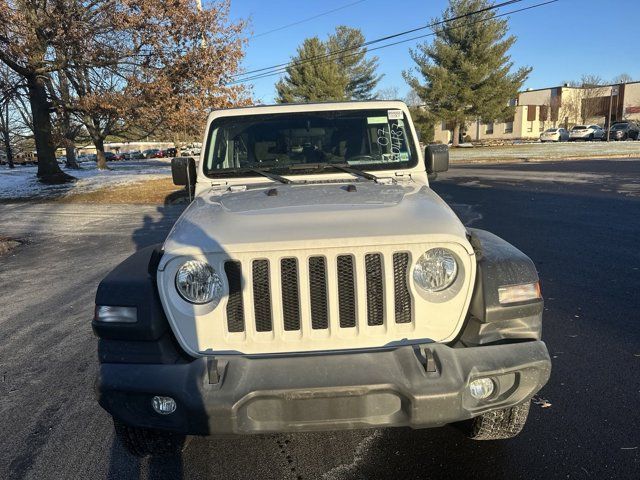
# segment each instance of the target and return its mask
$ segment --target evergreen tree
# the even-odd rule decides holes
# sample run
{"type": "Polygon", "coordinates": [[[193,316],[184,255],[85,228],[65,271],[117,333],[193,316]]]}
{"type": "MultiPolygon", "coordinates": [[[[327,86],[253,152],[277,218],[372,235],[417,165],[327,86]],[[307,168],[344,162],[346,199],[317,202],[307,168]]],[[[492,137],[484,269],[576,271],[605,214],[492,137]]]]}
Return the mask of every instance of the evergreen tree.
{"type": "Polygon", "coordinates": [[[330,36],[327,42],[328,52],[343,52],[334,57],[343,76],[348,79],[345,96],[350,99],[359,100],[371,99],[376,96],[372,93],[384,75],[376,75],[378,64],[378,57],[374,56],[366,59],[367,51],[366,47],[359,47],[366,41],[361,30],[344,26],[338,26],[334,34],[330,36]]]}
{"type": "MultiPolygon", "coordinates": [[[[516,40],[516,36],[508,35],[508,22],[495,17],[494,11],[490,10],[445,23],[443,27],[436,31],[433,43],[420,45],[417,50],[411,50],[411,57],[416,63],[424,84],[410,72],[403,72],[404,78],[420,97],[432,115],[453,125],[453,145],[458,146],[460,129],[467,121],[479,118],[485,121],[503,120],[513,115],[514,109],[508,102],[516,97],[532,68],[524,67],[512,73],[513,63],[507,53],[516,40]]],[[[493,4],[488,0],[450,0],[448,8],[444,12],[442,18],[434,21],[447,20],[489,7],[493,4]]]]}
{"type": "Polygon", "coordinates": [[[317,37],[305,39],[303,43],[297,50],[297,54],[286,69],[286,75],[276,83],[277,101],[282,103],[360,99],[374,98],[373,91],[382,77],[376,75],[378,57],[366,58],[367,48],[358,46],[364,42],[364,37],[360,30],[340,25],[325,43],[317,37]]]}
{"type": "Polygon", "coordinates": [[[347,79],[341,73],[337,62],[321,58],[316,61],[308,61],[309,59],[321,57],[327,53],[327,45],[317,37],[313,37],[304,40],[303,44],[297,49],[297,54],[292,60],[290,65],[286,70],[286,76],[276,84],[276,88],[278,96],[277,100],[281,103],[308,102],[346,99],[347,79]]]}

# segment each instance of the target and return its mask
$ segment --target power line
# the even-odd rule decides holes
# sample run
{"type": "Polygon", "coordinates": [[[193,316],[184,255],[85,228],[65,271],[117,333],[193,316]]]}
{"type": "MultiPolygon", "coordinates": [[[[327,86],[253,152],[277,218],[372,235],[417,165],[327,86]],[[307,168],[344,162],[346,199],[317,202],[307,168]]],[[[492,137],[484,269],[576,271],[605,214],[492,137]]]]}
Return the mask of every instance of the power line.
{"type": "MultiPolygon", "coordinates": [[[[422,30],[458,20],[520,2],[524,0],[509,0],[498,4],[492,5],[488,7],[464,14],[448,19],[444,19],[430,24],[389,35],[372,40],[364,42],[358,45],[315,56],[296,62],[287,62],[267,67],[252,70],[245,72],[232,75],[232,77],[243,76],[266,71],[277,69],[284,67],[296,66],[305,63],[337,55],[348,51],[357,50],[361,48],[422,30]]],[[[248,79],[240,79],[237,83],[242,83],[248,79]]]]}
{"type": "MultiPolygon", "coordinates": [[[[244,83],[248,81],[255,80],[272,76],[279,75],[286,72],[287,66],[273,71],[267,72],[230,82],[229,85],[244,83]]],[[[376,47],[368,49],[368,51],[374,51],[404,43],[405,43],[436,35],[438,32],[435,31],[430,33],[416,36],[376,47]]],[[[525,11],[555,3],[560,0],[548,0],[548,1],[513,10],[497,15],[492,18],[498,18],[525,11]]],[[[481,19],[465,24],[448,28],[455,29],[487,21],[490,19],[481,19]]],[[[361,52],[357,51],[344,56],[341,58],[346,58],[357,55],[361,52]]],[[[315,60],[311,59],[304,59],[306,60],[296,63],[295,65],[306,63],[315,60]]],[[[329,57],[339,53],[340,52],[334,52],[331,54],[326,54],[324,62],[329,57]]],[[[448,21],[454,20],[453,18],[448,21]]],[[[325,63],[321,61],[320,63],[325,63]]]]}
{"type": "Polygon", "coordinates": [[[368,0],[359,0],[342,6],[314,15],[310,17],[278,27],[258,34],[253,35],[248,38],[255,38],[267,35],[294,26],[307,22],[326,15],[330,14],[367,1],[368,0]]]}

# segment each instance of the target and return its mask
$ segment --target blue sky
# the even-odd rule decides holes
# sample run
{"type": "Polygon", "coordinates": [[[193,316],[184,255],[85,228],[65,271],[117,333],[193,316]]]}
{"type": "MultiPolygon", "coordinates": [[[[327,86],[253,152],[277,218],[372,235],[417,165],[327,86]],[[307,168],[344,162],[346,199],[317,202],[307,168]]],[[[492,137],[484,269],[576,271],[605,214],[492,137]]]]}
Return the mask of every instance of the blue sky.
{"type": "MultiPolygon", "coordinates": [[[[560,0],[556,3],[509,16],[511,32],[519,38],[511,53],[515,66],[528,65],[534,69],[524,87],[539,88],[556,85],[566,80],[577,79],[583,74],[596,74],[607,80],[621,73],[627,73],[640,81],[640,44],[634,39],[640,13],[640,2],[636,0],[617,0],[613,2],[598,0],[560,0]]],[[[322,40],[340,24],[360,28],[368,40],[427,24],[447,6],[447,0],[363,0],[343,9],[279,31],[249,39],[244,67],[250,70],[287,62],[304,38],[318,35],[322,40]]],[[[235,19],[241,18],[250,20],[249,31],[258,34],[334,9],[354,3],[358,0],[231,0],[231,16],[235,19]]],[[[408,51],[417,42],[410,42],[375,51],[379,61],[379,72],[385,75],[378,88],[397,87],[403,98],[408,88],[400,73],[414,66],[408,51]]],[[[256,80],[253,84],[253,93],[256,100],[266,103],[272,102],[275,94],[274,86],[278,76],[256,80]]],[[[538,3],[543,0],[525,0],[518,4],[501,10],[506,11],[538,3]]]]}

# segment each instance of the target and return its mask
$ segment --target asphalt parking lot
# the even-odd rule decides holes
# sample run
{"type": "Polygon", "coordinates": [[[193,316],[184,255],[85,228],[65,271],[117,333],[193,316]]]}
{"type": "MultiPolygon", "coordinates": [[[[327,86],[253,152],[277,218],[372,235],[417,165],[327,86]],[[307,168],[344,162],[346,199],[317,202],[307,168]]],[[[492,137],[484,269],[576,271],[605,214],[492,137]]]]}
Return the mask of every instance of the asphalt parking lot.
{"type": "Polygon", "coordinates": [[[110,419],[96,404],[92,388],[97,369],[96,342],[90,327],[96,284],[110,269],[136,249],[162,240],[179,214],[180,206],[116,206],[30,203],[0,204],[0,232],[26,241],[18,249],[0,259],[0,478],[59,479],[97,478],[120,479],[199,478],[328,479],[441,478],[640,479],[640,231],[640,160],[592,161],[456,166],[432,185],[467,224],[492,231],[527,253],[539,268],[546,304],[544,334],[553,362],[552,380],[539,394],[550,406],[533,405],[527,426],[520,436],[508,442],[469,442],[452,428],[417,431],[398,429],[327,433],[287,434],[221,439],[195,438],[180,458],[141,460],[130,457],[114,439],[110,419]]]}

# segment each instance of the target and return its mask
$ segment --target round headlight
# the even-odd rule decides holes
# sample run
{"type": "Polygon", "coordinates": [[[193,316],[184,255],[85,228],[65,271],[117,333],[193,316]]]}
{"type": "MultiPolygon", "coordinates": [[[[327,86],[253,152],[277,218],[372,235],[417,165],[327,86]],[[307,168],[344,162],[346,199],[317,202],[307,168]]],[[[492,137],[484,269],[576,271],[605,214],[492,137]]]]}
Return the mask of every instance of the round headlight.
{"type": "Polygon", "coordinates": [[[442,248],[435,248],[429,250],[420,256],[415,266],[413,276],[415,282],[419,287],[428,292],[438,292],[443,290],[452,285],[456,278],[458,267],[454,254],[449,250],[442,248]]]}
{"type": "Polygon", "coordinates": [[[220,278],[212,266],[205,262],[195,260],[191,260],[184,263],[177,272],[175,280],[176,288],[181,297],[191,303],[198,304],[205,304],[215,301],[216,305],[220,301],[222,294],[222,283],[220,278]]]}

